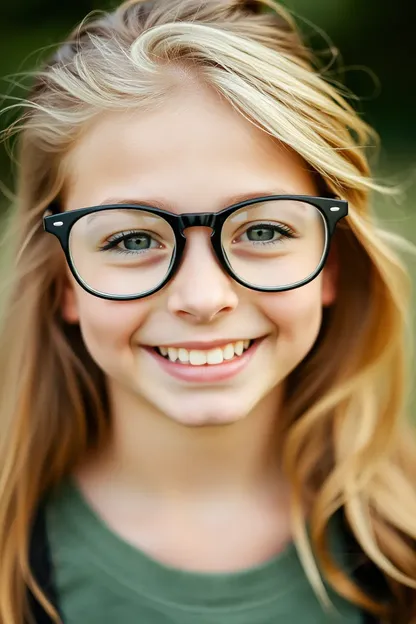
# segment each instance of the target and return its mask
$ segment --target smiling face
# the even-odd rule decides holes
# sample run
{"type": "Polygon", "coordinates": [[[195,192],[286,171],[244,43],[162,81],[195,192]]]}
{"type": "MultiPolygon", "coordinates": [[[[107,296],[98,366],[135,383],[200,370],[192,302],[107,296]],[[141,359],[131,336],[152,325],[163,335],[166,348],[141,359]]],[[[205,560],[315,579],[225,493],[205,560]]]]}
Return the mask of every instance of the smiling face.
{"type": "MultiPolygon", "coordinates": [[[[110,395],[126,397],[124,403],[142,410],[150,407],[170,419],[187,425],[224,424],[243,419],[271,393],[278,395],[287,376],[306,356],[315,342],[321,325],[322,307],[331,303],[334,297],[333,271],[329,265],[313,282],[295,290],[278,293],[257,292],[238,284],[223,269],[213,253],[209,228],[187,228],[183,260],[175,276],[163,289],[143,299],[130,301],[110,301],[88,294],[70,275],[63,304],[63,314],[67,322],[79,322],[87,350],[107,376],[110,395]]],[[[66,210],[130,200],[144,203],[176,213],[216,212],[240,200],[274,194],[317,195],[313,178],[300,158],[255,127],[212,92],[200,87],[191,92],[173,95],[155,112],[114,113],[101,117],[79,142],[69,158],[70,177],[65,205],[66,210]]],[[[252,270],[245,251],[247,235],[243,233],[238,240],[236,263],[242,272],[252,270]]],[[[234,232],[224,227],[224,235],[232,241],[237,240],[234,232]]],[[[130,240],[133,249],[144,245],[143,238],[130,240]]],[[[158,253],[157,243],[145,240],[146,246],[158,253]]],[[[252,236],[268,237],[270,233],[257,230],[252,236]]],[[[85,270],[95,271],[92,261],[85,262],[85,270]]],[[[167,233],[156,231],[156,237],[165,240],[167,233]]],[[[264,262],[268,253],[262,249],[259,262],[264,262]]],[[[140,264],[136,268],[137,276],[142,275],[140,264]]],[[[120,223],[119,230],[132,229],[120,223]]],[[[161,254],[168,245],[159,245],[161,254]]]]}

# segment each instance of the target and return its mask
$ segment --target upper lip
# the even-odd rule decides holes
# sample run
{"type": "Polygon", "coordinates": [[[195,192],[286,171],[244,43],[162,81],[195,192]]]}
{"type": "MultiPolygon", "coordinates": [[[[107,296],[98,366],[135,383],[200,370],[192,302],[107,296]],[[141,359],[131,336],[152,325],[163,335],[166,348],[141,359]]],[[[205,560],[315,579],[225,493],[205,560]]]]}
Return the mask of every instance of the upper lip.
{"type": "Polygon", "coordinates": [[[213,341],[192,341],[186,342],[164,343],[160,343],[156,345],[148,345],[153,347],[178,348],[184,348],[188,350],[192,350],[193,349],[198,350],[203,350],[212,349],[218,347],[223,347],[231,343],[235,343],[239,341],[250,340],[250,341],[259,339],[261,337],[253,338],[244,337],[244,338],[221,339],[213,341]]]}

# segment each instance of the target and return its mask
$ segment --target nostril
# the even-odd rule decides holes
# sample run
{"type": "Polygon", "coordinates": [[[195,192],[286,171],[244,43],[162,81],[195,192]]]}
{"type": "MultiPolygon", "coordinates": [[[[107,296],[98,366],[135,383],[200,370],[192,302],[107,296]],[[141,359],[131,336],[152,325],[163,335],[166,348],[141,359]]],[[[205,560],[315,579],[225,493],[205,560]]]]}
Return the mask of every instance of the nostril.
{"type": "Polygon", "coordinates": [[[211,307],[203,309],[198,306],[183,306],[182,308],[175,311],[176,315],[185,320],[200,324],[205,323],[211,323],[214,319],[220,315],[226,314],[233,311],[234,308],[231,306],[226,306],[213,308],[211,307]]]}

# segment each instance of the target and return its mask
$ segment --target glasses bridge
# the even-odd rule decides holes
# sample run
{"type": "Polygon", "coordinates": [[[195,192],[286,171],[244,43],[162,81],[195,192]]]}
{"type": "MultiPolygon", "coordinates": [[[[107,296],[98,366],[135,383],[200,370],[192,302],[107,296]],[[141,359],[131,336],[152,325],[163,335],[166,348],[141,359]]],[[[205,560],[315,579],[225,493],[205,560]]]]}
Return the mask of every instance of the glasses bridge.
{"type": "Polygon", "coordinates": [[[213,229],[215,225],[216,215],[213,213],[192,213],[190,214],[180,215],[179,220],[179,227],[182,233],[186,229],[192,227],[207,227],[213,229]]]}

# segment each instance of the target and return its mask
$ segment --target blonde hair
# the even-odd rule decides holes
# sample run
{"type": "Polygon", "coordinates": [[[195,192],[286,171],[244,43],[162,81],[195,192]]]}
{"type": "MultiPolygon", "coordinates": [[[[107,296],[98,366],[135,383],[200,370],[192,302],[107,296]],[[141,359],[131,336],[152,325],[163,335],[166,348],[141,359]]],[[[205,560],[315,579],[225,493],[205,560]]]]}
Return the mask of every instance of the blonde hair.
{"type": "Polygon", "coordinates": [[[359,118],[338,89],[325,79],[303,42],[290,15],[271,0],[158,0],[147,2],[128,0],[114,12],[80,24],[46,67],[38,71],[30,97],[21,103],[24,112],[5,134],[20,133],[17,205],[13,208],[5,236],[11,254],[3,287],[0,345],[0,624],[23,624],[26,589],[28,585],[53,616],[54,612],[32,578],[27,554],[31,523],[41,498],[61,481],[94,445],[103,444],[108,433],[108,412],[103,375],[86,350],[78,328],[67,325],[59,314],[65,262],[55,240],[43,233],[42,217],[51,201],[63,195],[65,182],[65,157],[88,125],[103,111],[147,108],[162,103],[172,89],[179,88],[185,75],[208,83],[250,121],[300,154],[317,174],[323,189],[349,200],[349,216],[338,229],[335,244],[340,257],[339,291],[336,303],[326,311],[318,344],[288,380],[284,451],[285,466],[293,486],[292,512],[296,543],[308,577],[320,598],[326,600],[321,574],[341,595],[393,623],[409,623],[416,615],[416,448],[413,429],[406,417],[409,278],[386,233],[378,229],[368,207],[371,190],[384,191],[371,176],[364,149],[375,137],[373,131],[359,118]],[[392,592],[388,606],[369,598],[333,561],[326,540],[328,519],[342,507],[348,527],[367,559],[379,569],[392,592]],[[305,507],[310,521],[310,542],[303,521],[305,507]]]}

